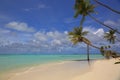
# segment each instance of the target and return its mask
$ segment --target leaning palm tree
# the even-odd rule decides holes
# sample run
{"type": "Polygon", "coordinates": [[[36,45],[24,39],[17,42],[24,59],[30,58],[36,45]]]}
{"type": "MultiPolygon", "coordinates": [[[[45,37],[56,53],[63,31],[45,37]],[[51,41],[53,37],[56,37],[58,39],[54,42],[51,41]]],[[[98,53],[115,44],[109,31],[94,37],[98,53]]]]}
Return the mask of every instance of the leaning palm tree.
{"type": "Polygon", "coordinates": [[[119,60],[119,61],[115,62],[115,64],[119,64],[120,62],[120,56],[118,53],[112,50],[110,50],[111,46],[107,45],[109,46],[101,46],[100,51],[101,53],[106,59],[115,58],[115,60],[119,60]]]}
{"type": "MultiPolygon", "coordinates": [[[[88,16],[93,19],[93,20],[106,27],[112,30],[115,30],[115,29],[110,26],[107,25],[100,21],[96,18],[91,15],[91,13],[97,13],[93,10],[95,9],[95,5],[91,4],[90,1],[91,0],[76,0],[75,3],[74,7],[75,9],[75,13],[74,17],[76,18],[80,15],[82,15],[82,18],[80,22],[80,27],[82,25],[84,21],[86,16],[88,16]]],[[[116,30],[116,32],[119,34],[120,34],[120,32],[116,30]]]]}
{"type": "Polygon", "coordinates": [[[108,58],[109,60],[112,55],[112,51],[107,49],[111,48],[111,46],[101,46],[100,51],[103,57],[104,56],[107,60],[108,58]]]}
{"type": "Polygon", "coordinates": [[[115,35],[115,31],[113,30],[109,30],[109,32],[106,32],[104,36],[105,39],[108,39],[106,40],[113,44],[115,43],[116,36],[115,35]]]}
{"type": "MultiPolygon", "coordinates": [[[[83,27],[75,27],[73,31],[69,32],[69,37],[71,41],[72,41],[74,45],[78,43],[83,42],[86,44],[87,44],[87,59],[89,64],[90,64],[89,60],[90,62],[89,55],[89,46],[91,46],[96,47],[92,45],[90,41],[86,38],[84,36],[88,34],[88,31],[83,31],[83,27]]],[[[97,46],[96,48],[98,48],[97,46]]]]}

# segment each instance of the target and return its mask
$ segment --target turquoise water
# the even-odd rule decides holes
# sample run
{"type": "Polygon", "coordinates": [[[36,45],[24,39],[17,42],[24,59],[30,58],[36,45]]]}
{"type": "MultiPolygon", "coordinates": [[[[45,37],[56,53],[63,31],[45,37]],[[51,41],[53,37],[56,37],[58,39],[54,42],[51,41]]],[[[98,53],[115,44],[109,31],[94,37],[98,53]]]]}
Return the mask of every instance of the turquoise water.
{"type": "MultiPolygon", "coordinates": [[[[86,55],[0,55],[0,73],[5,72],[19,68],[30,66],[35,65],[47,63],[54,62],[62,61],[69,60],[79,60],[86,59],[86,55]]],[[[90,55],[90,58],[93,59],[97,59],[104,58],[100,55],[90,55]]]]}

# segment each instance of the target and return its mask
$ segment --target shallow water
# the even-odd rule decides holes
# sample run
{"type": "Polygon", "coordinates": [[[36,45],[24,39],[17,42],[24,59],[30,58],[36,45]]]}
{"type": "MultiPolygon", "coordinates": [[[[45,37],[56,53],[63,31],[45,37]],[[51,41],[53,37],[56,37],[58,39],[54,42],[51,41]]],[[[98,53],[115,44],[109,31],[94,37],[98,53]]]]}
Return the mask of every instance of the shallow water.
{"type": "MultiPolygon", "coordinates": [[[[87,58],[87,56],[85,55],[0,55],[0,80],[6,80],[11,76],[9,75],[14,75],[12,74],[8,74],[11,73],[15,73],[17,70],[19,73],[19,69],[21,72],[21,69],[24,70],[30,67],[43,64],[55,62],[67,61],[76,60],[83,60],[87,58]]],[[[90,55],[90,59],[99,59],[104,58],[100,55],[90,55]]]]}
{"type": "MultiPolygon", "coordinates": [[[[0,71],[1,73],[4,72],[19,68],[24,67],[26,67],[32,65],[44,64],[45,63],[54,62],[68,60],[79,60],[86,59],[86,55],[0,55],[0,71]]],[[[93,59],[99,59],[103,57],[100,55],[90,55],[90,58],[93,59]]]]}

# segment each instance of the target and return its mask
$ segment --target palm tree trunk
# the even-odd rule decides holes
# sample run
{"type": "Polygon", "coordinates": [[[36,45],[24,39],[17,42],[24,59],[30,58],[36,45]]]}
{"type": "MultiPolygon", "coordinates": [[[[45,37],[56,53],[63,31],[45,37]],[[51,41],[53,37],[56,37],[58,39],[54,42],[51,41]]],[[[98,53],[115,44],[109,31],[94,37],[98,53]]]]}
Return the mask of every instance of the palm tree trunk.
{"type": "Polygon", "coordinates": [[[100,49],[100,47],[94,46],[93,43],[92,45],[90,41],[90,43],[85,41],[83,41],[84,43],[88,45],[97,49],[100,49]]]}
{"type": "Polygon", "coordinates": [[[80,22],[80,28],[82,25],[85,20],[85,16],[82,16],[82,18],[80,22]]]}
{"type": "Polygon", "coordinates": [[[115,10],[108,6],[96,0],[94,0],[95,2],[99,4],[108,9],[118,14],[120,14],[120,11],[115,10]]]}
{"type": "Polygon", "coordinates": [[[90,62],[89,51],[89,45],[87,43],[87,57],[88,63],[90,66],[90,62]]]}
{"type": "Polygon", "coordinates": [[[89,14],[88,13],[89,17],[90,17],[97,22],[102,25],[112,30],[115,30],[119,35],[120,33],[120,32],[109,26],[100,21],[94,17],[89,14]]]}

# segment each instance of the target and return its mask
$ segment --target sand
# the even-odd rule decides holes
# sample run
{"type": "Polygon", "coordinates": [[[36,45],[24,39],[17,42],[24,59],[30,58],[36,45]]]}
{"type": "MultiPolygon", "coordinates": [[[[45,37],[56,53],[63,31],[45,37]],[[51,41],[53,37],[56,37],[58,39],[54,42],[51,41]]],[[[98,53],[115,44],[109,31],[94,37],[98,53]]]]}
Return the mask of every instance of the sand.
{"type": "Polygon", "coordinates": [[[100,60],[95,62],[92,66],[91,70],[85,74],[81,75],[78,76],[72,79],[73,80],[120,80],[120,64],[114,64],[116,60],[114,59],[110,59],[112,60],[100,60]]]}
{"type": "Polygon", "coordinates": [[[66,62],[61,62],[55,63],[45,64],[41,66],[33,67],[30,68],[24,71],[15,73],[15,74],[11,76],[8,80],[67,80],[65,79],[69,80],[73,78],[75,76],[79,74],[82,74],[88,70],[89,70],[89,69],[88,65],[86,61],[64,61],[66,62]]]}
{"type": "Polygon", "coordinates": [[[45,64],[41,66],[37,66],[29,68],[27,70],[20,72],[18,72],[11,76],[8,80],[120,80],[120,64],[114,64],[115,60],[113,59],[109,60],[100,60],[96,61],[93,63],[92,63],[90,67],[88,65],[86,61],[71,61],[55,63],[49,64],[45,64]]]}

